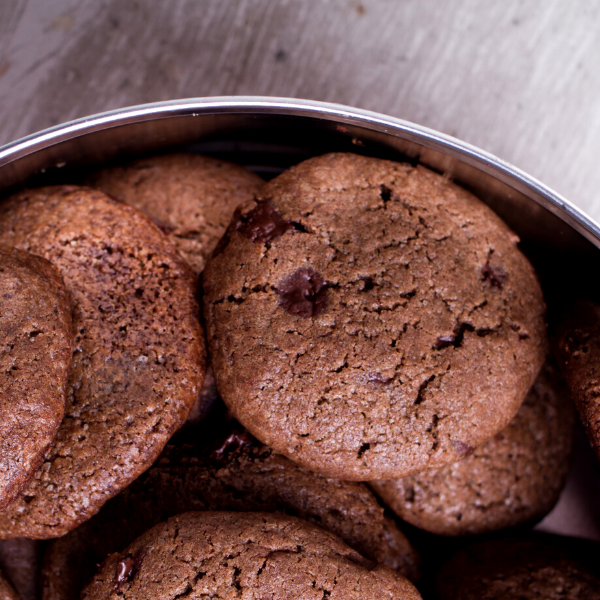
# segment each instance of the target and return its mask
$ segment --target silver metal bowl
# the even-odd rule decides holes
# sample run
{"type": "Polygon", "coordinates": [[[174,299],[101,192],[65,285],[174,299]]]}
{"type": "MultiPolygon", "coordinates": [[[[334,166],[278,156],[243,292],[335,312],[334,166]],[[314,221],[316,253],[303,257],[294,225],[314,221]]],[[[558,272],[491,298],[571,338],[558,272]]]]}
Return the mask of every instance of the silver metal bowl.
{"type": "MultiPolygon", "coordinates": [[[[533,262],[541,278],[550,312],[565,300],[581,295],[600,297],[600,278],[594,276],[600,271],[600,226],[569,202],[530,176],[490,154],[444,134],[395,118],[339,105],[304,100],[254,97],[217,97],[155,103],[104,113],[57,126],[27,137],[0,148],[0,194],[5,195],[19,186],[80,181],[91,169],[114,160],[171,149],[185,149],[232,160],[268,178],[308,157],[331,151],[349,151],[378,157],[422,163],[444,174],[472,191],[495,210],[520,236],[523,249],[533,262]]],[[[553,516],[546,520],[545,529],[600,539],[600,511],[589,495],[600,493],[600,470],[585,441],[581,441],[573,475],[553,516]]]]}

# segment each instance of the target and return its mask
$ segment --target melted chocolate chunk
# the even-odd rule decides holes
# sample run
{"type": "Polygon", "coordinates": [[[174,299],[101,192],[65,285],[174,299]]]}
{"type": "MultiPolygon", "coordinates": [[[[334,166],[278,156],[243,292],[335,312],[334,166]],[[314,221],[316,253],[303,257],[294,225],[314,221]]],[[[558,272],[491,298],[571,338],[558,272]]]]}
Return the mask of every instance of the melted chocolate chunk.
{"type": "Polygon", "coordinates": [[[134,561],[132,556],[127,556],[118,562],[116,568],[116,572],[114,582],[114,587],[116,591],[121,591],[121,584],[131,581],[133,573],[134,567],[134,561]]]}
{"type": "Polygon", "coordinates": [[[257,200],[255,208],[243,216],[237,208],[234,213],[230,224],[212,252],[212,257],[221,254],[229,244],[232,231],[237,231],[252,241],[258,243],[267,243],[282,235],[287,231],[292,229],[301,232],[306,232],[306,228],[301,223],[288,221],[282,218],[269,200],[257,200]]]}
{"type": "Polygon", "coordinates": [[[488,260],[481,270],[482,280],[488,283],[490,286],[495,287],[502,289],[507,276],[506,271],[502,267],[498,266],[492,266],[488,260]]]}
{"type": "Polygon", "coordinates": [[[467,323],[457,323],[454,328],[452,334],[439,336],[434,344],[434,349],[439,350],[451,346],[458,348],[462,345],[465,332],[474,332],[474,327],[467,323]]]}
{"type": "Polygon", "coordinates": [[[454,449],[460,454],[463,459],[468,456],[474,452],[475,448],[463,442],[456,440],[451,440],[451,443],[454,449]]]}
{"type": "Polygon", "coordinates": [[[277,290],[280,297],[280,304],[288,313],[305,318],[314,317],[324,310],[327,298],[326,294],[328,285],[326,281],[316,272],[310,268],[300,268],[283,280],[277,290]]]}
{"type": "Polygon", "coordinates": [[[454,334],[443,336],[439,336],[435,342],[434,347],[436,350],[440,350],[449,346],[455,345],[456,337],[454,334]]]}
{"type": "Polygon", "coordinates": [[[211,453],[210,458],[217,462],[222,462],[228,459],[233,454],[241,449],[250,448],[256,444],[256,440],[246,431],[233,431],[223,442],[220,446],[211,453]]]}
{"type": "Polygon", "coordinates": [[[282,218],[272,203],[268,200],[258,200],[255,207],[248,213],[240,217],[236,226],[236,230],[253,242],[264,243],[272,241],[273,239],[282,235],[287,231],[295,228],[293,223],[282,218]]]}
{"type": "Polygon", "coordinates": [[[379,373],[370,373],[368,376],[368,381],[377,385],[385,385],[390,383],[395,377],[386,377],[379,373]]]}
{"type": "Polygon", "coordinates": [[[122,590],[121,589],[122,584],[131,582],[139,571],[146,554],[146,550],[140,549],[133,558],[130,554],[117,563],[114,581],[114,588],[117,592],[122,590]]]}

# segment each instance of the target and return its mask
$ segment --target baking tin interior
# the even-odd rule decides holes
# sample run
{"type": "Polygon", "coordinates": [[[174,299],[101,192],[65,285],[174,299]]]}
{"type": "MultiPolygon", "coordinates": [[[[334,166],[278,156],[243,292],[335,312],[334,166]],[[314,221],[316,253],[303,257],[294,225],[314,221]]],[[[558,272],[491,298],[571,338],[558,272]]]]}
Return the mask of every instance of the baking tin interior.
{"type": "MultiPolygon", "coordinates": [[[[100,165],[167,150],[182,150],[202,153],[242,164],[266,178],[271,178],[286,168],[309,157],[333,151],[353,152],[378,157],[427,165],[471,190],[501,216],[521,238],[521,247],[533,262],[540,276],[549,308],[549,317],[565,303],[579,296],[600,297],[600,280],[593,275],[600,271],[600,230],[596,224],[549,189],[503,162],[459,141],[400,120],[336,105],[292,100],[253,98],[222,98],[161,103],[117,111],[63,125],[0,148],[0,192],[4,195],[23,185],[35,186],[60,183],[77,183],[100,165]]],[[[574,468],[556,515],[547,522],[546,530],[600,539],[600,511],[595,500],[600,496],[600,469],[586,439],[580,431],[574,468]]]]}

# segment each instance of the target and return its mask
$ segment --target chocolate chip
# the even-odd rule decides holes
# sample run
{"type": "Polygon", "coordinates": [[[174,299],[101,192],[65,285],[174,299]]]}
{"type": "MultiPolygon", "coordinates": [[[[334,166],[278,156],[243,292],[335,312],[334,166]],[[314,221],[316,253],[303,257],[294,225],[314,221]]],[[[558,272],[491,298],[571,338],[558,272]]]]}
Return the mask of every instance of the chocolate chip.
{"type": "Polygon", "coordinates": [[[236,226],[236,230],[252,241],[258,243],[263,243],[272,241],[273,239],[282,235],[287,231],[295,228],[293,223],[282,218],[272,203],[268,200],[258,200],[256,205],[249,213],[240,216],[239,220],[236,226]]]}
{"type": "Polygon", "coordinates": [[[310,268],[300,268],[283,280],[276,290],[280,297],[280,304],[288,313],[305,318],[314,317],[324,310],[327,298],[326,295],[328,284],[320,275],[310,268]]]}
{"type": "Polygon", "coordinates": [[[463,442],[456,440],[451,440],[451,444],[455,451],[463,458],[467,457],[474,452],[475,448],[463,442]]]}
{"type": "Polygon", "coordinates": [[[140,549],[133,558],[134,562],[134,575],[138,573],[141,567],[143,561],[146,555],[146,549],[140,549]]]}
{"type": "Polygon", "coordinates": [[[114,587],[116,591],[121,591],[121,585],[130,581],[132,577],[134,568],[134,561],[131,555],[127,556],[117,563],[115,576],[114,581],[114,587]]]}
{"type": "Polygon", "coordinates": [[[233,431],[223,442],[220,446],[211,453],[210,458],[215,461],[222,462],[239,450],[251,447],[256,443],[255,439],[246,431],[233,431]]]}
{"type": "Polygon", "coordinates": [[[140,549],[135,556],[129,555],[123,558],[117,563],[114,581],[114,589],[117,591],[121,591],[122,584],[131,582],[139,571],[142,563],[146,555],[146,549],[140,549]]]}
{"type": "Polygon", "coordinates": [[[498,266],[492,266],[488,260],[482,268],[481,273],[482,281],[487,282],[490,286],[495,287],[502,289],[507,276],[506,271],[502,267],[498,266]]]}
{"type": "Polygon", "coordinates": [[[467,323],[457,323],[454,328],[452,334],[439,336],[434,344],[434,349],[439,350],[451,346],[457,348],[461,346],[463,341],[465,332],[474,332],[474,327],[467,323]]]}
{"type": "Polygon", "coordinates": [[[440,350],[446,347],[453,345],[456,340],[456,336],[453,334],[443,336],[439,336],[435,342],[434,347],[436,350],[440,350]]]}
{"type": "Polygon", "coordinates": [[[380,385],[385,385],[390,383],[394,378],[393,376],[389,377],[384,376],[379,373],[370,373],[368,376],[368,381],[375,384],[380,385]]]}
{"type": "Polygon", "coordinates": [[[255,207],[249,212],[242,215],[238,209],[234,212],[230,224],[212,252],[212,257],[221,254],[229,244],[232,231],[237,231],[252,241],[258,243],[267,243],[280,236],[289,230],[293,230],[306,233],[306,229],[301,223],[289,221],[282,218],[270,200],[258,200],[255,207]]]}

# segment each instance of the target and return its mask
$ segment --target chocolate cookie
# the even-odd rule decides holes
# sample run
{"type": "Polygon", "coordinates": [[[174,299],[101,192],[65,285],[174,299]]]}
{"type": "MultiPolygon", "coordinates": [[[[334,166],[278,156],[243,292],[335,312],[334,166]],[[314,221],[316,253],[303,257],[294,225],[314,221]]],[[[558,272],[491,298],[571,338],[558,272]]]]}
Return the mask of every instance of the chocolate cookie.
{"type": "MultiPolygon", "coordinates": [[[[175,245],[184,259],[197,275],[203,270],[205,262],[224,233],[236,206],[252,199],[265,182],[260,177],[235,164],[196,154],[175,153],[136,160],[126,165],[105,168],[89,179],[89,185],[99,189],[116,199],[130,205],[144,213],[160,227],[175,245]]],[[[199,398],[191,412],[189,420],[194,423],[205,417],[214,394],[211,389],[212,379],[209,371],[199,398]]]]}
{"type": "Polygon", "coordinates": [[[145,213],[160,227],[175,244],[181,255],[197,274],[201,272],[208,257],[223,234],[237,205],[251,200],[265,182],[260,177],[247,171],[238,165],[195,154],[176,153],[136,160],[124,166],[106,168],[90,178],[89,184],[145,213]]]}
{"type": "Polygon", "coordinates": [[[479,447],[469,456],[460,461],[436,470],[425,471],[399,480],[372,482],[371,486],[394,512],[404,520],[420,528],[439,535],[480,534],[539,520],[553,508],[565,483],[573,444],[574,410],[568,394],[555,369],[548,362],[543,368],[516,416],[506,428],[479,447]]]}
{"type": "Polygon", "coordinates": [[[0,537],[52,538],[63,535],[97,512],[101,506],[151,465],[175,430],[183,423],[199,392],[204,374],[204,350],[195,294],[195,278],[163,233],[142,214],[91,189],[65,186],[24,191],[0,204],[0,241],[50,258],[62,275],[72,301],[75,348],[69,379],[65,417],[45,461],[23,492],[0,515],[0,537]]]}
{"type": "Polygon", "coordinates": [[[8,580],[7,580],[0,571],[0,600],[21,600],[20,596],[17,593],[8,580]]]}
{"type": "Polygon", "coordinates": [[[532,535],[524,538],[507,538],[475,544],[459,552],[443,566],[438,574],[436,584],[439,600],[600,600],[600,575],[597,559],[600,549],[596,542],[546,535],[532,535]]]}
{"type": "Polygon", "coordinates": [[[581,301],[571,306],[563,313],[552,335],[552,343],[555,356],[562,372],[594,450],[600,459],[600,306],[590,301],[581,301]]]}
{"type": "Polygon", "coordinates": [[[505,427],[518,411],[544,360],[546,345],[544,298],[532,267],[517,247],[518,238],[487,206],[447,179],[421,167],[347,154],[330,154],[302,162],[265,185],[256,200],[240,210],[204,271],[204,307],[211,358],[219,391],[235,417],[260,440],[305,467],[330,476],[358,480],[392,479],[457,461],[505,427]]]}
{"type": "Polygon", "coordinates": [[[8,540],[0,540],[0,568],[15,589],[22,600],[38,600],[40,593],[39,585],[42,550],[42,542],[21,538],[8,540]]]}
{"type": "Polygon", "coordinates": [[[41,464],[62,420],[65,407],[65,393],[73,349],[73,339],[69,298],[59,273],[47,260],[0,244],[0,500],[0,510],[5,508],[22,490],[41,464]]]}
{"type": "Polygon", "coordinates": [[[384,515],[384,511],[366,485],[326,478],[309,472],[280,455],[276,455],[245,433],[233,431],[222,444],[211,452],[187,446],[180,448],[168,447],[156,464],[121,494],[112,500],[93,518],[62,538],[53,541],[46,551],[43,572],[43,600],[77,600],[84,585],[96,571],[96,566],[110,554],[125,547],[150,527],[179,513],[191,510],[269,511],[297,516],[313,523],[339,536],[343,541],[366,557],[394,568],[413,581],[418,577],[419,561],[415,551],[391,518],[384,515]]]}
{"type": "Polygon", "coordinates": [[[186,595],[197,598],[287,598],[365,600],[370,599],[417,600],[421,597],[408,580],[388,567],[372,563],[346,545],[334,535],[297,518],[263,513],[191,512],[174,517],[148,531],[120,553],[110,555],[81,596],[82,600],[95,600],[112,597],[169,599],[186,595]]]}

